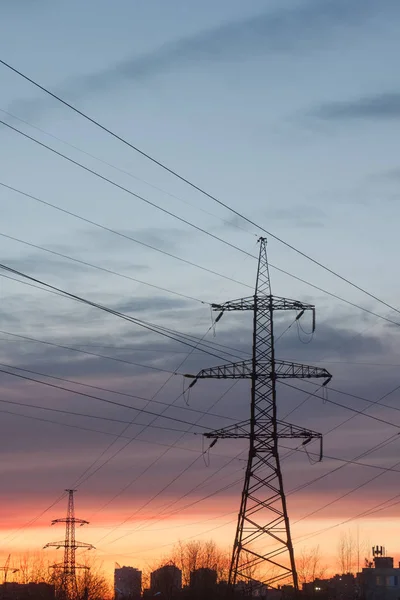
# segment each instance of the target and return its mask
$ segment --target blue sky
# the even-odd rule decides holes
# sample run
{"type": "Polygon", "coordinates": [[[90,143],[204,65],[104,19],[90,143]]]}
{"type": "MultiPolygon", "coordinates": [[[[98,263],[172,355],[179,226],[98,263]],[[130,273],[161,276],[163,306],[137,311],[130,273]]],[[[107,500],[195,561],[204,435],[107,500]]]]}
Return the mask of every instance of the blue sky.
{"type": "MultiPolygon", "coordinates": [[[[395,306],[400,289],[396,278],[399,166],[397,157],[400,92],[395,76],[400,6],[395,0],[338,0],[178,2],[96,1],[59,3],[3,0],[0,28],[0,57],[264,227],[395,306]]],[[[210,324],[210,307],[130,280],[134,278],[208,303],[250,294],[255,278],[256,261],[164,214],[51,153],[3,126],[0,133],[1,182],[240,282],[224,279],[112,234],[1,187],[0,247],[2,262],[75,293],[154,322],[203,335],[210,324]],[[52,255],[5,237],[10,236],[116,272],[119,276],[52,255]]],[[[95,127],[1,66],[1,119],[155,203],[252,254],[257,254],[257,235],[261,233],[95,127]]],[[[389,366],[400,363],[396,330],[272,269],[274,293],[317,303],[319,328],[312,345],[302,346],[292,329],[281,341],[287,357],[307,362],[329,360],[336,386],[374,399],[396,386],[396,367],[353,364],[364,362],[389,366]]],[[[174,370],[185,355],[183,349],[89,308],[3,278],[1,284],[0,329],[76,347],[85,344],[126,360],[174,370]]],[[[11,498],[18,499],[21,493],[40,496],[35,509],[48,501],[82,471],[81,456],[96,456],[108,441],[99,435],[69,430],[8,415],[3,424],[4,453],[11,466],[4,473],[11,498]]],[[[148,396],[164,381],[166,374],[74,354],[28,342],[18,342],[3,334],[1,357],[4,362],[148,396]]],[[[272,263],[354,302],[391,317],[396,315],[272,239],[268,247],[272,263]]],[[[383,439],[393,430],[361,418],[327,439],[327,448],[348,458],[371,446],[371,437],[383,439]]],[[[124,452],[87,485],[87,505],[91,511],[96,494],[106,501],[111,487],[120,488],[127,482],[126,465],[135,459],[124,452]]],[[[315,429],[326,430],[349,414],[314,401],[292,417],[315,429]]],[[[248,349],[250,322],[236,317],[223,317],[215,341],[248,349]]],[[[7,395],[64,406],[65,397],[9,379],[3,380],[7,395]]],[[[163,472],[143,480],[140,493],[146,499],[154,490],[154,482],[182,468],[187,459],[179,454],[164,463],[163,472]]],[[[68,406],[126,419],[127,411],[101,407],[75,396],[68,406]]],[[[218,405],[218,414],[227,414],[233,404],[240,419],[247,411],[238,387],[218,405]]],[[[191,401],[195,409],[208,408],[225,388],[203,383],[211,392],[205,399],[197,389],[191,401]]],[[[182,390],[182,382],[175,379],[163,391],[159,399],[169,403],[182,390]]],[[[193,370],[216,363],[209,356],[196,354],[184,366],[193,370]]],[[[292,408],[299,398],[282,391],[282,408],[292,408]]],[[[128,492],[116,506],[116,515],[135,500],[128,492]]],[[[315,491],[315,506],[331,488],[315,491]]],[[[344,477],[332,487],[351,485],[352,477],[344,477]]],[[[175,441],[172,433],[164,433],[165,444],[175,441]]],[[[104,427],[118,432],[120,426],[104,423],[104,427]]],[[[299,477],[296,462],[288,471],[299,477]]],[[[235,508],[239,487],[230,500],[235,508]]],[[[72,417],[59,416],[65,422],[76,423],[72,417]]],[[[381,411],[387,419],[394,411],[381,411]]]]}

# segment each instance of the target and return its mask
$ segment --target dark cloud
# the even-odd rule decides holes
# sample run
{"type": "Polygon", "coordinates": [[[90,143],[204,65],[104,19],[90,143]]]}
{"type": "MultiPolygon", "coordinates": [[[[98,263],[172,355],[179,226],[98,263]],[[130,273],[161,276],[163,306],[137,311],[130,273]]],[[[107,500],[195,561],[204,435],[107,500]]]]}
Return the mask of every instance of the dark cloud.
{"type": "Polygon", "coordinates": [[[293,225],[297,227],[316,228],[324,227],[326,217],[326,213],[319,208],[305,205],[300,205],[287,208],[271,208],[268,212],[268,219],[280,221],[293,225]]]}
{"type": "Polygon", "coordinates": [[[314,110],[311,114],[321,119],[333,121],[366,120],[396,120],[400,118],[400,93],[396,92],[388,92],[366,97],[359,98],[351,101],[340,101],[327,103],[314,110]]]}
{"type": "MultiPolygon", "coordinates": [[[[128,243],[132,249],[132,240],[126,238],[131,238],[165,252],[173,252],[186,240],[191,240],[196,233],[191,230],[186,230],[176,227],[161,228],[157,227],[147,227],[139,229],[117,229],[123,236],[116,236],[106,231],[98,229],[90,229],[84,232],[85,237],[92,242],[94,248],[98,248],[98,244],[101,244],[103,249],[108,248],[114,250],[118,248],[126,249],[128,243]]],[[[139,243],[136,247],[140,255],[148,250],[139,243]]],[[[153,254],[151,248],[147,249],[153,254]]]]}
{"type": "MultiPolygon", "coordinates": [[[[54,485],[64,490],[96,458],[113,439],[112,434],[122,430],[123,425],[23,408],[19,409],[0,403],[0,407],[81,427],[102,430],[103,434],[2,414],[0,429],[2,444],[3,484],[16,495],[41,485],[45,493],[53,493],[54,485]]],[[[151,398],[167,379],[169,374],[116,363],[103,358],[87,357],[68,351],[34,344],[3,344],[2,360],[19,366],[151,398]]],[[[359,337],[354,329],[342,327],[339,316],[335,322],[320,324],[312,344],[302,345],[293,329],[279,341],[279,356],[313,364],[312,358],[338,357],[342,360],[367,360],[376,355],[382,363],[391,356],[390,340],[381,340],[379,332],[370,331],[359,337]]],[[[89,498],[96,509],[134,478],[166,448],[157,444],[173,444],[181,434],[148,428],[141,436],[151,443],[133,442],[83,487],[82,504],[89,498]]],[[[172,370],[184,359],[186,349],[175,342],[146,334],[136,339],[126,329],[118,337],[98,328],[97,333],[87,338],[79,333],[79,343],[100,347],[93,349],[102,353],[101,345],[110,345],[106,354],[172,370]]],[[[110,406],[94,400],[1,375],[2,399],[11,399],[129,421],[137,414],[132,410],[110,406]]],[[[205,411],[218,402],[212,410],[225,418],[205,417],[200,422],[213,429],[230,423],[229,417],[241,419],[248,417],[250,387],[247,381],[240,382],[228,392],[233,382],[227,381],[200,380],[187,399],[190,408],[205,411]]],[[[326,453],[351,457],[397,430],[357,416],[336,432],[327,436],[325,443],[326,453]]],[[[134,506],[147,500],[183,469],[195,455],[190,452],[173,450],[130,490],[110,506],[110,511],[131,502],[134,506]]],[[[329,366],[334,377],[332,385],[375,399],[397,383],[396,372],[381,377],[380,372],[367,366],[357,370],[346,364],[329,366]]],[[[290,422],[324,432],[353,414],[349,411],[311,397],[303,407],[288,418],[290,422]]],[[[250,349],[251,329],[226,314],[217,328],[217,337],[207,339],[245,351],[250,349]]],[[[306,455],[283,463],[288,490],[338,465],[330,460],[314,468],[307,466],[306,455]]],[[[170,403],[178,398],[176,407],[168,409],[166,414],[195,423],[200,415],[188,412],[182,394],[183,377],[174,376],[156,399],[170,403]]],[[[327,494],[331,500],[333,488],[337,494],[367,477],[368,473],[351,468],[343,471],[342,476],[310,489],[317,504],[327,494]]],[[[185,492],[210,474],[200,459],[197,465],[176,483],[163,497],[163,501],[185,492]]],[[[306,398],[305,394],[280,385],[278,391],[279,413],[282,418],[306,398]]],[[[247,444],[221,440],[211,454],[212,469],[216,469],[247,444]]],[[[179,370],[190,373],[225,361],[194,351],[179,370]]],[[[145,405],[142,401],[82,388],[75,388],[141,408],[145,405]]],[[[328,398],[361,410],[365,408],[365,402],[341,396],[331,391],[328,398]]],[[[201,449],[201,437],[188,434],[179,444],[197,450],[201,449]]],[[[394,410],[371,408],[369,413],[400,421],[394,410]]],[[[222,496],[227,501],[239,501],[240,489],[239,485],[222,496]]],[[[387,463],[392,457],[393,447],[372,458],[387,463]]],[[[152,418],[148,415],[138,415],[137,423],[148,424],[152,418]]],[[[125,435],[133,437],[141,430],[136,423],[125,435]]],[[[160,405],[150,403],[148,408],[158,414],[162,409],[160,405]]],[[[299,385],[310,392],[317,391],[313,385],[299,385]]],[[[172,422],[160,419],[157,424],[175,426],[172,422]]],[[[76,345],[77,340],[69,333],[69,345],[76,345]]],[[[215,481],[208,492],[218,487],[220,481],[215,481]]],[[[231,469],[239,469],[241,464],[235,461],[231,469]]],[[[115,450],[127,441],[122,437],[115,450]]],[[[283,329],[288,322],[281,321],[278,326],[283,329]]],[[[178,429],[189,427],[177,424],[178,429]]]]}
{"type": "Polygon", "coordinates": [[[63,278],[75,277],[92,269],[88,266],[74,261],[74,262],[55,257],[50,256],[40,253],[22,255],[17,258],[9,258],[5,261],[7,266],[26,274],[38,277],[58,274],[62,273],[63,278]]]}
{"type": "Polygon", "coordinates": [[[150,297],[136,297],[131,300],[121,302],[114,305],[112,309],[125,313],[148,312],[160,312],[169,311],[172,309],[178,309],[193,308],[193,303],[187,300],[176,297],[156,296],[152,296],[150,297]]]}
{"type": "MultiPolygon", "coordinates": [[[[174,42],[170,42],[147,54],[132,57],[99,72],[74,79],[57,91],[62,95],[66,95],[71,101],[89,93],[106,92],[125,81],[139,81],[178,69],[191,68],[196,65],[230,61],[241,61],[251,57],[276,53],[291,53],[314,47],[315,44],[326,43],[327,36],[337,29],[349,29],[360,26],[369,18],[387,14],[392,18],[400,11],[400,5],[394,0],[382,0],[379,4],[372,0],[312,0],[290,9],[281,9],[275,12],[262,13],[239,22],[225,23],[214,28],[174,42]]],[[[28,101],[15,101],[10,108],[14,111],[35,116],[55,104],[49,100],[35,99],[28,101]]]]}
{"type": "Polygon", "coordinates": [[[387,180],[395,182],[399,182],[400,180],[400,167],[395,167],[382,172],[370,176],[370,179],[376,182],[377,181],[387,180]]]}

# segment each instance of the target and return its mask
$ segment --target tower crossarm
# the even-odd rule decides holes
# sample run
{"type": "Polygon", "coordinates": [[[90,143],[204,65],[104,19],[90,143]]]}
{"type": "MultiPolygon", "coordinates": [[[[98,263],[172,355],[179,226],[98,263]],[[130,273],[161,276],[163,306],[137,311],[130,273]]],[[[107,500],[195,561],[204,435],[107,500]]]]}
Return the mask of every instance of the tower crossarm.
{"type": "Polygon", "coordinates": [[[248,378],[261,379],[266,378],[272,379],[274,375],[276,379],[299,378],[307,379],[312,378],[325,378],[324,386],[328,384],[331,378],[331,374],[326,369],[289,361],[279,360],[275,360],[275,372],[272,376],[270,360],[261,360],[256,362],[257,371],[254,375],[254,369],[253,360],[248,360],[216,366],[201,370],[195,377],[195,380],[208,378],[229,379],[244,379],[248,378]]]}
{"type": "Polygon", "coordinates": [[[318,432],[283,421],[277,419],[277,432],[278,438],[285,439],[305,439],[306,441],[310,441],[314,439],[322,439],[322,434],[318,432]]]}
{"type": "Polygon", "coordinates": [[[65,540],[61,540],[63,541],[54,542],[50,542],[46,544],[43,548],[44,549],[52,547],[54,547],[58,549],[64,547],[65,547],[65,540]]]}
{"type": "MultiPolygon", "coordinates": [[[[304,439],[308,442],[314,439],[322,440],[322,434],[306,428],[291,424],[281,420],[277,420],[276,434],[278,438],[287,439],[304,439]]],[[[238,422],[239,423],[205,433],[203,437],[214,439],[246,439],[251,437],[251,424],[250,420],[238,422]]],[[[274,439],[267,427],[268,423],[266,422],[266,434],[258,433],[258,439],[270,440],[274,439]]],[[[263,424],[261,420],[259,424],[261,430],[263,424]]]]}
{"type": "Polygon", "coordinates": [[[86,543],[78,541],[75,540],[75,544],[74,542],[75,548],[84,548],[89,550],[91,549],[95,549],[95,547],[91,544],[86,543]]]}
{"type": "Polygon", "coordinates": [[[251,378],[253,369],[252,360],[249,360],[226,364],[201,370],[195,377],[194,380],[201,379],[213,378],[224,379],[238,379],[251,378]]]}
{"type": "Polygon", "coordinates": [[[287,298],[269,295],[260,295],[256,296],[251,296],[224,302],[220,304],[214,303],[211,305],[213,310],[223,312],[255,310],[256,304],[258,309],[266,309],[290,311],[304,311],[308,310],[315,311],[315,306],[311,304],[287,298]]]}
{"type": "Polygon", "coordinates": [[[48,543],[43,547],[44,549],[52,547],[60,548],[71,547],[76,549],[81,548],[88,549],[88,550],[96,548],[91,544],[86,543],[77,541],[76,540],[71,544],[67,545],[66,541],[64,539],[63,541],[59,541],[53,542],[48,543]]]}
{"type": "Polygon", "coordinates": [[[203,437],[214,439],[248,439],[250,436],[250,420],[249,420],[239,422],[239,423],[205,433],[203,437]]]}
{"type": "MultiPolygon", "coordinates": [[[[90,570],[90,567],[86,565],[79,564],[75,564],[74,569],[79,569],[90,570]]],[[[56,569],[63,569],[64,565],[64,563],[57,563],[52,565],[51,564],[51,568],[56,569]]]]}
{"type": "Polygon", "coordinates": [[[328,384],[332,377],[332,376],[326,369],[305,364],[282,360],[275,360],[275,377],[280,379],[293,378],[311,379],[312,378],[321,378],[325,379],[324,385],[328,384]]]}
{"type": "Polygon", "coordinates": [[[60,523],[73,523],[81,525],[89,524],[89,522],[85,520],[76,518],[70,518],[66,517],[68,518],[62,518],[53,520],[51,523],[52,525],[60,523]]]}

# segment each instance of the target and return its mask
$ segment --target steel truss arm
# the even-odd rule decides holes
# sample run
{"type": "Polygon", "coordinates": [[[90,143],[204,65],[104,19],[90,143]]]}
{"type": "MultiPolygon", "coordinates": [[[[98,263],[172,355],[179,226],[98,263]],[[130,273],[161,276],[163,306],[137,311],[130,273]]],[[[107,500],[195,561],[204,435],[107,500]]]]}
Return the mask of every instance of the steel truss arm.
{"type": "MultiPolygon", "coordinates": [[[[76,550],[78,548],[93,549],[95,548],[92,544],[84,543],[85,542],[74,541],[73,546],[76,550]]],[[[63,541],[47,543],[43,548],[45,549],[51,547],[61,548],[62,547],[66,547],[66,543],[64,539],[63,541]]]]}
{"type": "MultiPolygon", "coordinates": [[[[280,360],[275,360],[275,378],[279,379],[294,378],[325,378],[324,386],[330,381],[331,375],[326,369],[288,361],[280,360]]],[[[207,378],[232,379],[253,378],[253,362],[250,358],[249,360],[226,364],[201,370],[195,377],[195,380],[207,378]]],[[[256,364],[257,372],[254,376],[255,379],[266,378],[272,378],[270,361],[258,361],[256,364]]]]}
{"type": "Polygon", "coordinates": [[[255,308],[255,304],[257,301],[257,309],[269,309],[272,302],[272,310],[292,310],[296,311],[315,310],[315,306],[313,305],[296,300],[275,296],[263,296],[251,296],[226,302],[221,304],[211,304],[213,310],[222,312],[229,311],[244,311],[248,310],[253,311],[255,308]]]}
{"type": "MultiPolygon", "coordinates": [[[[277,437],[284,439],[302,439],[309,440],[322,438],[322,434],[305,428],[278,420],[277,423],[277,437]]],[[[246,420],[211,432],[204,433],[204,437],[213,439],[222,438],[226,439],[230,438],[237,439],[246,439],[250,437],[250,420],[246,420]]],[[[258,435],[258,439],[272,439],[271,433],[264,436],[258,435]]],[[[262,427],[262,422],[260,424],[262,427]]]]}
{"type": "MultiPolygon", "coordinates": [[[[74,570],[79,569],[90,570],[90,566],[79,564],[75,564],[74,569],[74,570]]],[[[59,563],[51,565],[51,568],[56,569],[63,569],[64,565],[64,563],[59,563]]]]}
{"type": "MultiPolygon", "coordinates": [[[[71,523],[72,521],[71,519],[67,517],[68,518],[62,518],[53,520],[51,523],[51,525],[53,525],[59,523],[71,523]]],[[[74,518],[74,519],[75,524],[86,525],[84,524],[89,524],[89,522],[85,520],[76,518],[74,518]]]]}

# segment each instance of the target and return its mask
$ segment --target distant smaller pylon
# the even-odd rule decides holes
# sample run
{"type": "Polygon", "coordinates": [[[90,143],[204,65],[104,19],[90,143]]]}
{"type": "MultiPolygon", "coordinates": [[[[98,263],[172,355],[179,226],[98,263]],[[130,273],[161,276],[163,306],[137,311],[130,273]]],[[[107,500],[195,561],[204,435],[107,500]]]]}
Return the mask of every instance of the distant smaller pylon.
{"type": "Polygon", "coordinates": [[[59,523],[65,523],[65,538],[63,541],[51,542],[45,545],[44,548],[54,547],[58,549],[64,547],[64,559],[62,563],[52,565],[52,568],[61,571],[61,580],[57,594],[62,600],[78,600],[79,595],[78,592],[76,578],[76,569],[89,569],[89,567],[81,564],[76,564],[76,549],[83,548],[88,550],[95,549],[93,545],[82,542],[76,541],[75,536],[75,528],[76,524],[83,525],[88,524],[88,521],[76,518],[74,506],[74,493],[77,490],[67,489],[68,495],[68,505],[66,518],[56,519],[52,521],[52,525],[59,523]]]}

